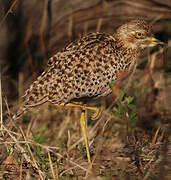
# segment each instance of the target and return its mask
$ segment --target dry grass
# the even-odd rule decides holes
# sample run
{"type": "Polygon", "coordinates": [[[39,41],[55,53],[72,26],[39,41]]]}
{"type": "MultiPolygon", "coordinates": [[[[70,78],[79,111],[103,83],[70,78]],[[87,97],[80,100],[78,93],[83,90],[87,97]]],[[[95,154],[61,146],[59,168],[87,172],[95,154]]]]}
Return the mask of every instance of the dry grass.
{"type": "MultiPolygon", "coordinates": [[[[88,165],[84,148],[84,147],[81,143],[77,143],[81,140],[80,138],[79,127],[72,127],[73,123],[72,121],[68,122],[68,126],[64,132],[62,138],[57,138],[57,141],[55,140],[58,135],[59,127],[52,134],[48,129],[52,130],[54,125],[48,124],[51,122],[43,122],[48,128],[41,136],[42,139],[45,133],[52,138],[48,138],[51,142],[41,142],[42,144],[37,143],[30,131],[29,137],[26,137],[21,127],[19,128],[18,132],[8,131],[6,127],[3,127],[4,133],[8,133],[9,137],[5,140],[1,139],[1,147],[6,152],[3,154],[2,173],[3,177],[13,178],[18,174],[25,179],[28,176],[35,179],[39,178],[43,179],[46,177],[52,179],[63,179],[67,178],[72,179],[77,178],[81,179],[85,177],[98,177],[110,179],[116,177],[120,177],[124,179],[128,176],[132,179],[136,177],[140,180],[143,175],[145,177],[150,176],[156,174],[157,170],[156,169],[162,159],[161,153],[162,142],[158,140],[155,144],[151,143],[151,137],[148,135],[145,136],[142,131],[138,132],[138,139],[134,142],[131,136],[129,142],[124,142],[124,125],[114,123],[116,122],[112,119],[103,129],[104,123],[102,120],[99,127],[98,125],[94,132],[95,134],[90,140],[94,143],[91,145],[92,159],[93,159],[91,168],[88,165]],[[59,145],[55,148],[53,144],[59,145]],[[104,131],[101,134],[101,127],[104,131]],[[67,135],[67,130],[70,134],[67,135]]],[[[96,124],[89,127],[88,132],[92,130],[96,124]]],[[[35,125],[36,129],[41,128],[39,123],[35,125]]],[[[158,137],[158,139],[162,139],[162,132],[158,137]]],[[[36,133],[40,133],[35,130],[31,130],[36,133]]]]}
{"type": "MultiPolygon", "coordinates": [[[[169,119],[170,121],[170,110],[167,105],[168,101],[166,88],[171,86],[165,83],[165,78],[162,70],[156,73],[155,69],[156,65],[156,60],[159,61],[159,69],[163,68],[162,59],[157,57],[163,53],[158,51],[149,56],[149,62],[147,68],[136,72],[135,76],[130,78],[128,85],[130,93],[136,98],[137,104],[137,109],[139,116],[139,120],[134,130],[134,133],[128,133],[128,125],[127,118],[116,117],[112,111],[114,103],[113,97],[109,97],[102,106],[103,110],[101,117],[95,121],[91,121],[91,116],[88,112],[87,117],[88,128],[87,128],[92,160],[92,164],[88,165],[79,123],[80,113],[78,109],[62,108],[57,108],[50,105],[46,104],[27,113],[17,122],[13,122],[11,115],[11,109],[8,108],[8,104],[6,98],[4,101],[8,116],[2,122],[2,109],[1,112],[0,149],[0,179],[89,179],[98,179],[102,180],[113,179],[167,179],[171,178],[169,168],[171,161],[169,157],[171,149],[170,145],[171,139],[169,119]],[[158,95],[155,97],[153,91],[156,87],[160,90],[158,95]]],[[[44,55],[46,54],[43,36],[47,15],[47,0],[44,3],[44,11],[41,24],[40,33],[40,42],[42,51],[44,55]]],[[[31,35],[31,30],[28,24],[24,45],[25,44],[28,56],[28,60],[33,73],[35,72],[31,53],[28,46],[28,42],[31,35]]],[[[74,25],[72,16],[68,22],[68,36],[72,38],[74,25]]],[[[23,73],[19,74],[19,94],[23,94],[23,73]]],[[[17,4],[17,0],[14,1],[1,22],[2,25],[8,15],[17,4]]],[[[97,23],[96,31],[100,31],[103,23],[102,17],[97,23]]],[[[88,28],[88,23],[84,24],[84,34],[87,34],[88,28]]],[[[17,107],[15,102],[12,111],[16,111],[17,107]]],[[[2,100],[1,93],[0,98],[2,100]]]]}

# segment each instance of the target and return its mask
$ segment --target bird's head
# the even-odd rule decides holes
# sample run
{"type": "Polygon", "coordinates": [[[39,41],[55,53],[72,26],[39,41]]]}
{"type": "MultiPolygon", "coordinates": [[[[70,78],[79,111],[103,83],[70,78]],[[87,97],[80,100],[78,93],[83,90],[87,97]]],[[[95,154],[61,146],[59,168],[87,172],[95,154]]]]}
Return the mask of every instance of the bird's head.
{"type": "Polygon", "coordinates": [[[124,24],[117,29],[117,34],[119,38],[123,43],[126,47],[134,49],[141,49],[147,47],[151,47],[156,45],[159,44],[163,45],[165,43],[163,43],[155,38],[152,33],[152,29],[150,25],[144,20],[133,20],[129,22],[125,24],[124,24]]]}

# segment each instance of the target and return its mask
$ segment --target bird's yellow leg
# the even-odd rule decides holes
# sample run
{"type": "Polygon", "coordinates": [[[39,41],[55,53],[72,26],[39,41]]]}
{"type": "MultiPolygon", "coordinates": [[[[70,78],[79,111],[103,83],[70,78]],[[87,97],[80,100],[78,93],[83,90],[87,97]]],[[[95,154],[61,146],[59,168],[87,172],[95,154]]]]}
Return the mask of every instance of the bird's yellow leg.
{"type": "Polygon", "coordinates": [[[81,129],[85,144],[86,148],[86,152],[88,161],[88,163],[91,163],[89,148],[87,134],[86,128],[85,117],[85,110],[88,110],[99,111],[98,108],[94,107],[89,107],[84,104],[84,105],[73,103],[69,103],[67,104],[60,104],[60,106],[72,107],[77,108],[81,108],[82,112],[81,113],[80,121],[81,129]]]}
{"type": "Polygon", "coordinates": [[[95,107],[88,106],[85,104],[81,104],[73,103],[63,104],[64,103],[60,104],[62,106],[71,107],[84,109],[94,111],[95,112],[93,116],[91,117],[93,121],[94,120],[95,120],[100,116],[101,112],[99,108],[95,107]]]}
{"type": "Polygon", "coordinates": [[[84,140],[86,148],[86,152],[88,161],[88,163],[91,163],[90,155],[88,141],[86,128],[85,117],[85,110],[83,109],[81,114],[80,121],[80,122],[82,133],[84,140]]]}

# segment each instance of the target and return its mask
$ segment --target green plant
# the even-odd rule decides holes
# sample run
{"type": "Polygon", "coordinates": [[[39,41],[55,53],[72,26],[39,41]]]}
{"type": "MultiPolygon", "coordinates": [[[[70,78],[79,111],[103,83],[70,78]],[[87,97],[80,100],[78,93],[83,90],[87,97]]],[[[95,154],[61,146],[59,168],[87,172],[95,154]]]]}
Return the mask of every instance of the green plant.
{"type": "Polygon", "coordinates": [[[35,142],[41,144],[47,142],[48,138],[48,136],[44,133],[46,133],[47,127],[46,126],[42,126],[35,135],[33,132],[33,137],[35,142]]]}
{"type": "MultiPolygon", "coordinates": [[[[32,147],[35,153],[36,153],[36,157],[35,157],[41,168],[47,168],[48,166],[49,161],[47,155],[48,154],[44,152],[41,147],[36,145],[37,146],[34,146],[32,147]]],[[[47,142],[48,138],[48,136],[46,134],[47,127],[46,126],[42,126],[35,134],[33,132],[33,138],[36,143],[41,144],[47,142]]]]}
{"type": "Polygon", "coordinates": [[[115,81],[113,79],[110,83],[109,81],[109,86],[112,90],[112,88],[115,83],[115,81]]]}
{"type": "Polygon", "coordinates": [[[118,116],[125,119],[126,117],[129,121],[129,126],[132,132],[134,130],[136,123],[138,119],[138,117],[136,111],[136,107],[134,102],[134,98],[130,96],[127,96],[125,92],[122,90],[121,89],[118,93],[118,95],[117,99],[113,108],[113,113],[118,116]]]}

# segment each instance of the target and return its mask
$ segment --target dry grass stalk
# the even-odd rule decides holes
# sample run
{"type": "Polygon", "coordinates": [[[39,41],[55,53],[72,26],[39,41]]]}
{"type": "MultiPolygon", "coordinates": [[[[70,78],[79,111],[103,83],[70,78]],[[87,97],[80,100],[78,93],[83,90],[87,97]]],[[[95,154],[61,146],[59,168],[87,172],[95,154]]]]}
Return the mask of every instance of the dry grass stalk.
{"type": "MultiPolygon", "coordinates": [[[[23,83],[24,85],[24,77],[23,73],[20,72],[18,76],[18,93],[20,98],[23,94],[24,90],[23,83]]],[[[20,102],[19,101],[19,103],[20,103],[20,102]]]]}
{"type": "Polygon", "coordinates": [[[42,51],[43,54],[46,59],[46,51],[44,39],[44,34],[46,26],[47,21],[47,17],[48,13],[47,15],[48,11],[48,0],[45,0],[44,3],[43,15],[41,23],[39,35],[40,37],[40,43],[42,51]]]}
{"type": "Polygon", "coordinates": [[[154,145],[156,143],[158,135],[160,130],[160,126],[159,126],[152,140],[152,144],[154,145]]]}
{"type": "Polygon", "coordinates": [[[67,126],[71,119],[70,116],[71,118],[71,111],[70,109],[67,113],[66,119],[62,122],[59,129],[60,129],[58,134],[58,138],[62,137],[67,127],[67,126]]]}
{"type": "Polygon", "coordinates": [[[1,130],[3,125],[3,120],[2,107],[2,92],[1,79],[1,64],[0,67],[0,116],[1,130]]]}
{"type": "Polygon", "coordinates": [[[102,26],[103,18],[99,18],[97,24],[96,28],[96,32],[100,32],[102,26]]]}
{"type": "Polygon", "coordinates": [[[72,14],[70,17],[69,15],[68,24],[68,35],[71,39],[73,36],[73,19],[72,14]]]}
{"type": "Polygon", "coordinates": [[[44,174],[44,173],[38,170],[40,169],[36,166],[38,165],[34,165],[36,164],[32,162],[30,158],[26,153],[25,149],[21,146],[15,136],[12,135],[4,125],[3,127],[11,138],[15,143],[16,146],[19,152],[21,152],[21,154],[23,154],[24,159],[25,157],[26,162],[31,164],[33,167],[37,169],[40,174],[40,178],[43,179],[43,177],[46,177],[42,175],[44,174]]]}
{"type": "MultiPolygon", "coordinates": [[[[10,126],[9,128],[8,126],[8,131],[9,131],[11,130],[9,129],[13,127],[17,129],[16,125],[13,120],[11,116],[11,114],[8,104],[6,97],[4,97],[4,101],[7,111],[8,118],[10,126]]],[[[3,127],[4,127],[4,126],[3,125],[3,127]]]]}
{"type": "Polygon", "coordinates": [[[54,180],[56,179],[54,171],[52,162],[50,152],[48,150],[48,156],[50,167],[51,173],[54,180]]]}
{"type": "Polygon", "coordinates": [[[13,13],[13,9],[14,11],[16,4],[17,6],[18,0],[14,0],[11,5],[10,7],[2,19],[0,23],[0,28],[2,26],[5,21],[7,17],[10,13],[13,13]]]}
{"type": "MultiPolygon", "coordinates": [[[[38,166],[37,162],[36,161],[32,152],[28,143],[26,143],[28,150],[31,156],[32,160],[31,163],[32,161],[32,165],[34,168],[35,166],[38,171],[39,175],[42,180],[44,179],[45,175],[40,169],[38,166]]],[[[20,126],[20,130],[22,134],[25,141],[26,141],[26,138],[23,131],[21,127],[20,126]]]]}
{"type": "Polygon", "coordinates": [[[32,35],[32,30],[31,23],[32,19],[30,18],[27,24],[26,28],[27,30],[26,29],[26,34],[24,38],[24,45],[27,53],[27,57],[28,63],[32,71],[32,72],[33,75],[32,75],[35,79],[36,75],[35,72],[36,74],[34,63],[33,65],[33,60],[32,55],[30,51],[29,42],[32,35]]]}
{"type": "Polygon", "coordinates": [[[19,179],[19,180],[23,180],[22,179],[23,167],[22,169],[23,165],[22,167],[23,161],[23,157],[21,157],[20,172],[19,179]]]}
{"type": "Polygon", "coordinates": [[[86,36],[88,32],[88,24],[89,26],[88,22],[85,22],[84,25],[84,29],[83,36],[86,36]]]}

